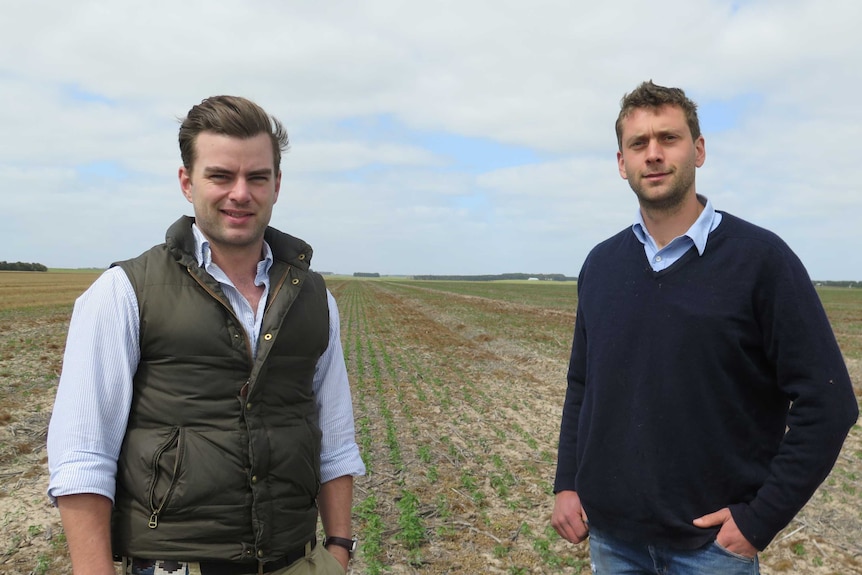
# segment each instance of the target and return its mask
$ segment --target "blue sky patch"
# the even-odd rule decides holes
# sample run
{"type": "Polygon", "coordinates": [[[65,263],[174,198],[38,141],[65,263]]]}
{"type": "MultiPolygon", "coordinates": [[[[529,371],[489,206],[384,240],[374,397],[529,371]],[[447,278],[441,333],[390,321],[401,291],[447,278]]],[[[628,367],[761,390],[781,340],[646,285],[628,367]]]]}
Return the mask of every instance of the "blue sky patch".
{"type": "Polygon", "coordinates": [[[76,171],[79,177],[85,179],[106,179],[119,181],[128,179],[130,174],[125,168],[115,161],[98,161],[80,165],[76,167],[76,171]]]}
{"type": "Polygon", "coordinates": [[[763,97],[756,93],[740,94],[728,100],[703,100],[698,102],[698,114],[702,133],[706,135],[718,133],[739,127],[742,120],[762,103],[763,97]]]}
{"type": "Polygon", "coordinates": [[[406,126],[391,114],[348,119],[340,121],[336,127],[355,134],[358,138],[380,143],[400,143],[422,148],[449,161],[436,170],[446,172],[464,172],[476,174],[508,167],[530,164],[547,159],[529,147],[504,144],[489,138],[474,137],[448,132],[415,130],[406,126]]]}
{"type": "Polygon", "coordinates": [[[75,84],[67,84],[61,87],[63,97],[78,103],[96,103],[105,104],[111,106],[115,105],[115,101],[105,96],[88,91],[75,84]]]}
{"type": "Polygon", "coordinates": [[[457,209],[461,210],[465,210],[471,214],[471,218],[478,221],[488,222],[492,219],[493,209],[493,204],[485,193],[474,193],[469,195],[457,196],[451,200],[451,205],[457,209]]]}

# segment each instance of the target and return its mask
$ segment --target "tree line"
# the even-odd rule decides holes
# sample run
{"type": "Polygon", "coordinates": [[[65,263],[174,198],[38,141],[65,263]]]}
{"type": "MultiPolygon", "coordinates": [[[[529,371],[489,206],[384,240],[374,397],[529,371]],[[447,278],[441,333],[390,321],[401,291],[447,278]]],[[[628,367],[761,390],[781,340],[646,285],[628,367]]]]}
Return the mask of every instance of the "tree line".
{"type": "Polygon", "coordinates": [[[12,262],[0,261],[0,271],[28,271],[47,272],[48,268],[42,264],[38,263],[19,262],[12,262]]]}
{"type": "Polygon", "coordinates": [[[862,282],[856,281],[842,281],[827,280],[823,281],[816,281],[815,285],[819,286],[838,287],[858,288],[862,288],[862,282]]]}
{"type": "Polygon", "coordinates": [[[538,274],[516,273],[503,273],[505,274],[485,275],[414,275],[412,279],[421,280],[469,281],[484,281],[507,280],[526,280],[533,279],[547,281],[576,281],[577,277],[569,277],[562,274],[538,274]]]}

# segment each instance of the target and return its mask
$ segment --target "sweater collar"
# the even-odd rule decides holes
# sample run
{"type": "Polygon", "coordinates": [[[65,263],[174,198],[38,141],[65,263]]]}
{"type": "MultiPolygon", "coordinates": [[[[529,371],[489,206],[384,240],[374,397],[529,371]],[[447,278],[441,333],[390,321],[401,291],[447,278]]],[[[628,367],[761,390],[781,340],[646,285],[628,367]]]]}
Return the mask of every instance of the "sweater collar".
{"type": "MultiPolygon", "coordinates": [[[[705,250],[709,234],[712,231],[717,227],[721,220],[721,216],[715,210],[710,200],[704,196],[697,194],[698,200],[704,205],[704,209],[696,220],[682,237],[687,237],[692,241],[697,250],[699,255],[703,255],[705,250]]],[[[635,221],[631,228],[634,234],[641,243],[645,245],[651,244],[656,250],[658,249],[653,238],[649,235],[640,209],[638,209],[636,215],[635,221]]]]}

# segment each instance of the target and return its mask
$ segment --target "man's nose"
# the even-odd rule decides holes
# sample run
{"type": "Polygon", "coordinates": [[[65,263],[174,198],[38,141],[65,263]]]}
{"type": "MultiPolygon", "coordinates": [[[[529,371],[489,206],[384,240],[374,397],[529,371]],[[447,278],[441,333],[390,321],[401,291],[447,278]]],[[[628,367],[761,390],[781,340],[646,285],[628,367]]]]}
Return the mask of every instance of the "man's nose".
{"type": "Polygon", "coordinates": [[[663,160],[663,150],[657,139],[651,139],[647,145],[646,156],[646,160],[649,162],[659,162],[663,160]]]}
{"type": "Polygon", "coordinates": [[[240,177],[236,179],[233,187],[231,191],[230,198],[238,203],[246,203],[251,197],[249,184],[245,178],[240,177]]]}

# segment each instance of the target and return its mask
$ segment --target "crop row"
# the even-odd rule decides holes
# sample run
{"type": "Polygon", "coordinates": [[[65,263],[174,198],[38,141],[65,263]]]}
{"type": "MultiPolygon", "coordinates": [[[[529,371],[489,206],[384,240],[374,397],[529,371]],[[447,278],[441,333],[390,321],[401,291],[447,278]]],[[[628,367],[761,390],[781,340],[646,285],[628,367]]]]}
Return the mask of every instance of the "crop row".
{"type": "Polygon", "coordinates": [[[549,411],[558,413],[564,387],[557,382],[556,398],[535,392],[550,388],[516,360],[494,352],[450,329],[438,314],[386,284],[352,281],[331,284],[341,307],[345,353],[353,385],[358,441],[370,473],[357,483],[356,520],[362,544],[359,571],[373,573],[400,565],[422,566],[425,573],[445,573],[459,568],[469,572],[521,573],[544,564],[550,572],[563,565],[584,566],[583,550],[567,548],[548,526],[557,423],[536,425],[549,411]]]}

